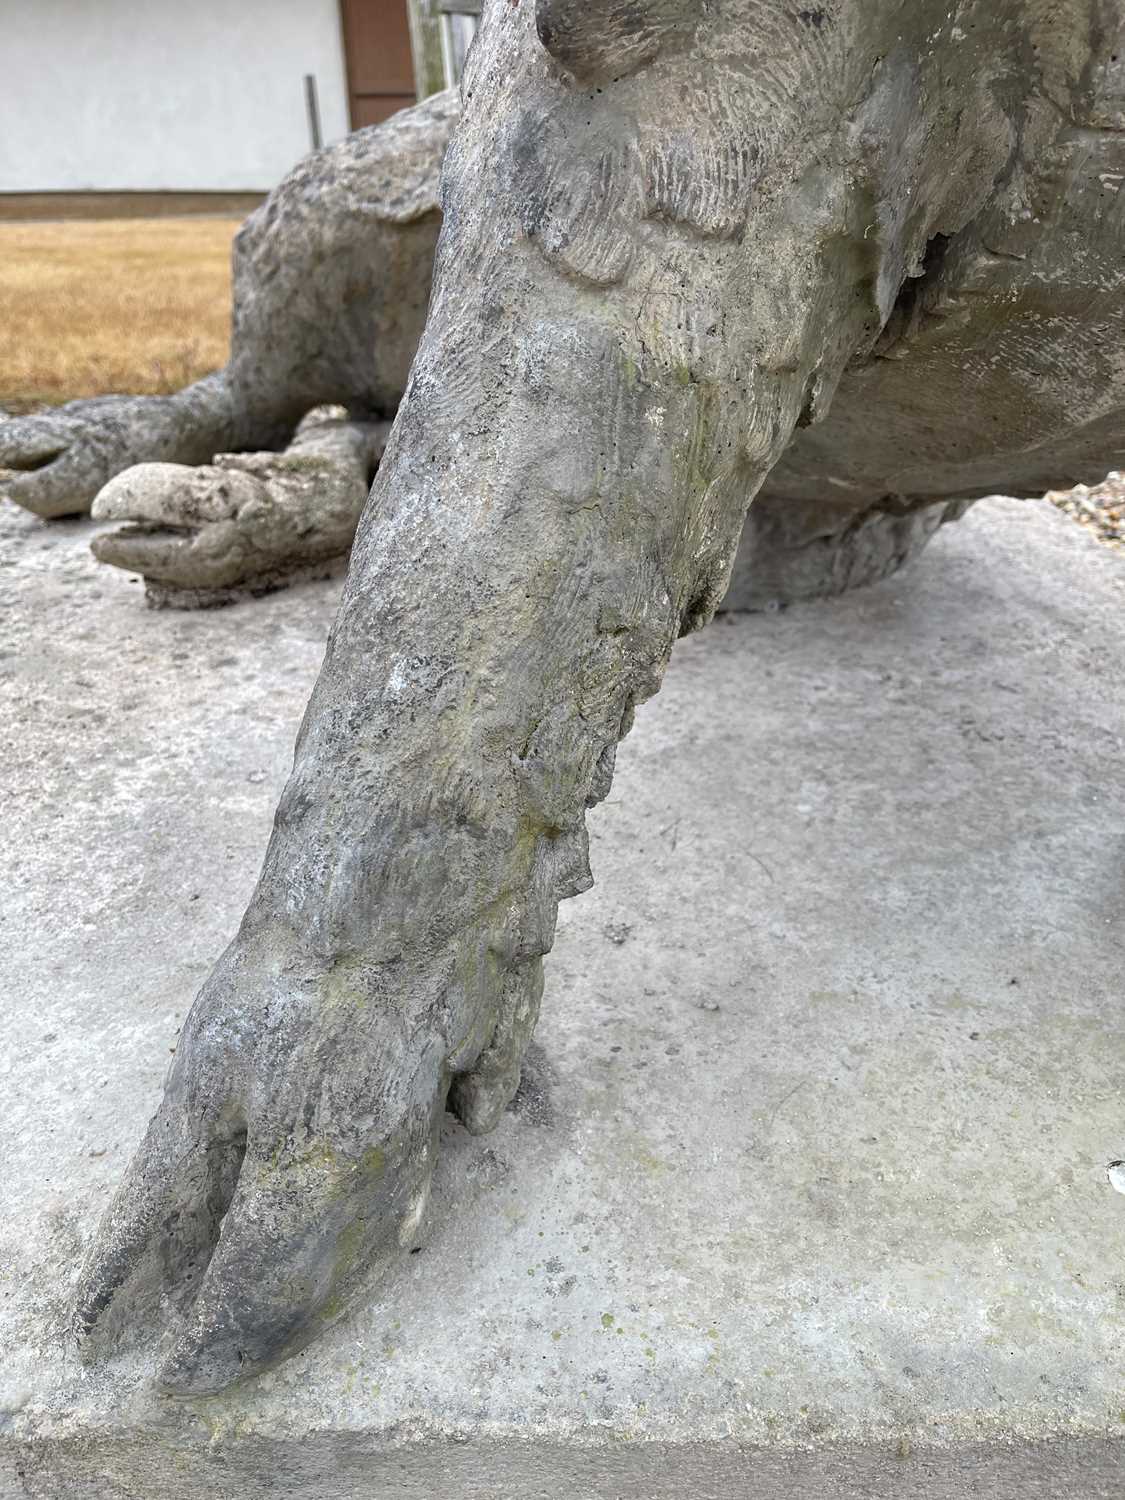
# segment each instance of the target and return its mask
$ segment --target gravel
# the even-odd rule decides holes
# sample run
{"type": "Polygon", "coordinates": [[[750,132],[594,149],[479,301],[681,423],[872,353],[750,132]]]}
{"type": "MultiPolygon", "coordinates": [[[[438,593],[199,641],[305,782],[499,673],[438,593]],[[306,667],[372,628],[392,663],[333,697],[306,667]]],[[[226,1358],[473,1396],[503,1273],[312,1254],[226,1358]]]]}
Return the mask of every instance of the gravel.
{"type": "Polygon", "coordinates": [[[1110,473],[1102,484],[1092,487],[1080,485],[1069,491],[1054,491],[1047,494],[1046,499],[1069,517],[1090,530],[1107,545],[1117,550],[1125,551],[1125,474],[1115,471],[1110,473]]]}

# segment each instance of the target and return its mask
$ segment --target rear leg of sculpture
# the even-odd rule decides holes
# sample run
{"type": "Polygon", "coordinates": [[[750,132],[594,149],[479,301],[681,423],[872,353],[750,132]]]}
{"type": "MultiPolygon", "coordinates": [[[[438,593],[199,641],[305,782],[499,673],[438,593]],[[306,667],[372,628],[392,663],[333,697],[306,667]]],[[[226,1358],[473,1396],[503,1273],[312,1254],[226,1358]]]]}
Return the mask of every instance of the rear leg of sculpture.
{"type": "Polygon", "coordinates": [[[845,502],[830,494],[804,502],[766,489],[751,505],[731,578],[731,586],[720,608],[724,611],[761,611],[815,598],[828,597],[880,582],[919,556],[942,525],[962,517],[973,501],[949,499],[911,500],[891,495],[865,502],[850,495],[845,502]]]}
{"type": "Polygon", "coordinates": [[[119,474],[100,491],[93,505],[94,518],[122,522],[122,528],[96,536],[91,547],[100,561],[144,575],[148,603],[154,607],[205,608],[268,592],[300,580],[326,576],[343,568],[390,429],[390,423],[355,421],[313,412],[283,453],[219,454],[211,464],[194,467],[165,463],[140,464],[119,474]]]}
{"type": "Polygon", "coordinates": [[[150,459],[196,464],[222,449],[240,445],[244,435],[265,444],[276,436],[283,441],[282,430],[267,422],[246,421],[225,372],[218,372],[171,396],[109,396],[75,401],[47,412],[0,420],[0,496],[46,519],[87,513],[96,494],[112,476],[132,464],[150,459]]]}

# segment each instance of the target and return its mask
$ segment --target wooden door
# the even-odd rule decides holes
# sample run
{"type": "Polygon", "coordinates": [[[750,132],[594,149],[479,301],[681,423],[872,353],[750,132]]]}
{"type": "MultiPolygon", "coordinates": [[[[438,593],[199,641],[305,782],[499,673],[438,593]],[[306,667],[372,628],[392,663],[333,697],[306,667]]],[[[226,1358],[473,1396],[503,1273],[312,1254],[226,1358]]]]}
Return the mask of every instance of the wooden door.
{"type": "Polygon", "coordinates": [[[349,94],[350,123],[353,129],[381,122],[396,111],[415,102],[415,80],[406,0],[340,0],[349,94]]]}

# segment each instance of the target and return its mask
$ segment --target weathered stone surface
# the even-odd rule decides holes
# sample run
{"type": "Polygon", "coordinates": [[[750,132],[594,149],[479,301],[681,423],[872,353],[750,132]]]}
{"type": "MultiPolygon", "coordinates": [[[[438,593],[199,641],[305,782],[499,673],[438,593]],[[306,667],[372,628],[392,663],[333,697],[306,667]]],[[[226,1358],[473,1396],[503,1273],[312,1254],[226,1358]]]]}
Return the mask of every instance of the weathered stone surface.
{"type": "MultiPolygon", "coordinates": [[[[211,1395],[274,1368],[338,1323],[417,1240],[432,1182],[446,1104],[473,1133],[495,1128],[514,1093],[537,1016],[560,903],[591,886],[586,812],[609,795],[618,744],[663,679],[676,638],[707,624],[727,588],[746,508],[801,426],[815,427],[845,371],[893,357],[941,311],[902,296],[906,282],[956,265],[965,235],[1026,196],[1054,147],[1082,183],[1075,202],[1098,207],[1085,175],[1114,156],[1063,148],[1116,97],[1108,50],[1121,27],[1121,8],[1080,0],[1043,10],[1018,3],[851,0],[818,12],[732,0],[701,10],[684,0],[653,0],[601,9],[584,0],[516,7],[492,0],[464,79],[465,112],[443,162],[443,223],[427,325],[355,547],[348,580],[250,907],[186,1018],[161,1103],[104,1218],[78,1287],[75,1322],[94,1360],[158,1325],[174,1332],[159,1382],[181,1398],[211,1395]]],[[[1104,273],[1107,319],[1123,270],[1102,230],[1086,271],[1104,273]]],[[[1033,282],[1055,263],[1035,250],[1058,226],[1040,216],[1023,248],[1033,282]]],[[[1051,414],[1064,391],[1049,381],[1027,410],[1051,414]]],[[[1039,378],[1032,359],[1011,364],[1015,384],[1039,378]]],[[[1112,389],[1083,440],[1116,411],[1112,389]]],[[[988,288],[975,285],[963,311],[970,323],[988,288]]],[[[967,454],[1006,444],[971,432],[967,454]]],[[[1021,305],[1008,272],[1003,306],[1021,305]]]]}
{"type": "Polygon", "coordinates": [[[433,1206],[418,1243],[367,1306],[272,1376],[217,1399],[172,1403],[150,1388],[164,1348],[145,1341],[93,1372],[74,1361],[67,1312],[79,1259],[154,1104],[194,990],[242,910],[335,605],[335,585],[307,586],[220,614],[144,615],[125,576],[95,567],[83,522],[39,532],[29,516],[4,514],[3,798],[5,807],[0,1259],[0,1496],[36,1500],[425,1500],[453,1490],[491,1500],[793,1497],[874,1500],[1117,1500],[1123,1471],[1125,1199],[1107,1184],[1105,1162],[1125,1155],[1121,1025],[1125,564],[1048,507],[988,500],[935,541],[925,565],[860,596],[719,624],[685,644],[622,754],[612,798],[590,819],[600,885],[564,910],[528,1082],[492,1138],[475,1141],[446,1116],[433,1206]]]}
{"type": "Polygon", "coordinates": [[[944,501],[919,507],[888,494],[863,511],[856,510],[854,499],[834,504],[828,483],[816,500],[758,498],[750,507],[727,591],[720,607],[723,611],[757,611],[805,599],[829,597],[880,581],[922,553],[939,526],[961,518],[971,501],[944,501]]]}
{"type": "Polygon", "coordinates": [[[167,463],[141,464],[125,470],[101,489],[92,508],[95,519],[127,522],[123,528],[99,534],[91,545],[97,559],[143,575],[149,604],[184,608],[208,607],[231,602],[243,595],[264,593],[321,569],[342,571],[390,430],[390,423],[358,422],[324,408],[305,419],[284,453],[224,454],[211,465],[194,467],[167,463]]]}
{"type": "MultiPolygon", "coordinates": [[[[1059,11],[1026,13],[1028,51],[1022,60],[1018,106],[985,90],[975,108],[987,128],[966,134],[931,181],[911,184],[909,201],[864,226],[867,236],[906,231],[917,206],[940,195],[945,216],[892,297],[881,287],[880,338],[847,366],[838,383],[812,378],[801,428],[767,481],[742,542],[725,608],[752,609],[869,583],[921,550],[939,523],[962,512],[949,504],[993,491],[1033,494],[1078,480],[1096,481],[1125,454],[1122,381],[1115,355],[1123,340],[1121,218],[1115,187],[1125,170],[1122,136],[1125,58],[1120,4],[1073,0],[1059,11]],[[988,162],[996,168],[994,190],[963,223],[988,162]]],[[[79,403],[60,417],[30,418],[0,433],[0,463],[36,465],[53,443],[61,455],[43,471],[8,478],[8,493],[44,516],[87,508],[99,482],[137,458],[199,463],[223,445],[283,442],[307,399],[342,401],[361,413],[392,413],[421,329],[438,226],[439,168],[459,104],[447,94],[302,162],[244,227],[235,261],[235,353],[224,375],[169,400],[79,403]]],[[[544,0],[538,22],[565,64],[596,88],[607,47],[618,79],[665,49],[687,46],[697,21],[676,3],[597,7],[594,19],[581,0],[544,0]]],[[[651,173],[652,211],[677,221],[677,194],[702,206],[701,233],[722,233],[724,202],[740,191],[727,140],[711,152],[677,148],[651,173]]],[[[963,91],[981,39],[967,13],[950,13],[935,37],[963,91]]],[[[901,118],[902,145],[922,115],[897,59],[864,107],[901,118]]],[[[332,516],[314,505],[304,527],[309,563],[325,556],[332,516]]],[[[154,592],[170,603],[198,598],[186,564],[184,577],[154,580],[154,592]]],[[[795,11],[792,24],[820,33],[839,23],[830,8],[795,11]]],[[[276,576],[300,574],[299,562],[276,576]]]]}

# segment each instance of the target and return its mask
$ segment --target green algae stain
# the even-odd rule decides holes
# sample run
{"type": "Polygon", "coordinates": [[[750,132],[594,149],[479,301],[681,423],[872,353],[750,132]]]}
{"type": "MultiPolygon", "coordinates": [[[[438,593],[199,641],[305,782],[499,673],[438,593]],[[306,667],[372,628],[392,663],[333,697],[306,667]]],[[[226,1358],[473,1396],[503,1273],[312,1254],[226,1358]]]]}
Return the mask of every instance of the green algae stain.
{"type": "Polygon", "coordinates": [[[337,1239],[337,1258],[336,1272],[339,1277],[353,1265],[360,1252],[364,1227],[362,1221],[357,1219],[343,1230],[337,1239]]]}
{"type": "Polygon", "coordinates": [[[343,1230],[337,1240],[329,1295],[322,1304],[317,1315],[322,1322],[331,1323],[341,1316],[347,1306],[339,1290],[360,1257],[363,1246],[364,1226],[358,1219],[343,1230]]]}
{"type": "Polygon", "coordinates": [[[336,1009],[346,1008],[363,1009],[367,1006],[368,996],[362,973],[363,967],[362,960],[355,956],[348,956],[339,959],[317,982],[318,997],[325,1007],[336,1009]]]}
{"type": "Polygon", "coordinates": [[[320,1319],[326,1323],[330,1323],[336,1320],[344,1311],[344,1305],[342,1299],[336,1295],[330,1295],[323,1304],[319,1313],[320,1319]]]}
{"type": "Polygon", "coordinates": [[[601,1316],[601,1321],[603,1328],[607,1331],[613,1327],[616,1321],[615,1317],[612,1313],[606,1312],[601,1316]]]}
{"type": "Polygon", "coordinates": [[[360,1159],[360,1169],[365,1175],[381,1177],[385,1173],[386,1161],[384,1150],[378,1146],[373,1146],[363,1153],[360,1159]]]}
{"type": "Polygon", "coordinates": [[[328,1142],[314,1141],[303,1151],[286,1157],[286,1143],[279,1144],[269,1158],[263,1162],[257,1173],[259,1185],[268,1186],[275,1177],[284,1174],[309,1172],[331,1176],[338,1173],[339,1159],[335,1150],[328,1142]]]}

